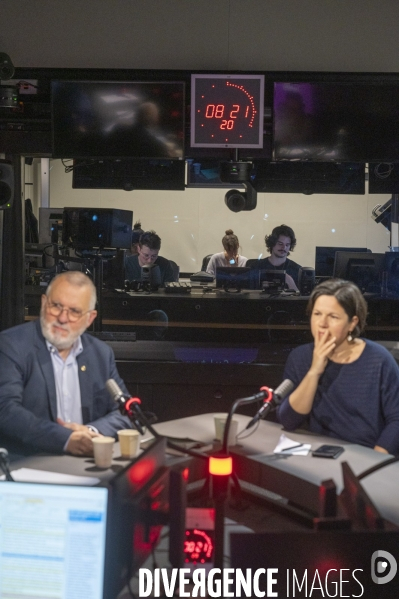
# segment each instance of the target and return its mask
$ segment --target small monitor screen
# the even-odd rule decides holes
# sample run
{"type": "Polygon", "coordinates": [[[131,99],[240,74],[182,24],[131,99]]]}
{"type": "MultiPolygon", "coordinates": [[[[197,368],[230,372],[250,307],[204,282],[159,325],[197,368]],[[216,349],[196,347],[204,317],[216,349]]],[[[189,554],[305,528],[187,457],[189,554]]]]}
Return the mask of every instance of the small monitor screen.
{"type": "Polygon", "coordinates": [[[342,162],[399,161],[399,84],[390,82],[373,83],[361,82],[356,83],[338,82],[276,82],[274,86],[274,160],[296,160],[318,162],[338,161],[342,162]]]}
{"type": "Polygon", "coordinates": [[[385,254],[378,254],[358,252],[336,252],[334,268],[334,277],[351,281],[356,284],[363,293],[381,294],[382,276],[385,266],[385,254]]]}
{"type": "Polygon", "coordinates": [[[56,597],[60,599],[103,599],[108,495],[106,488],[11,482],[2,481],[0,487],[0,597],[56,597]]]}
{"type": "Polygon", "coordinates": [[[184,159],[184,82],[144,82],[130,81],[126,82],[64,81],[52,81],[53,156],[60,158],[158,158],[184,159]]]}
{"type": "Polygon", "coordinates": [[[359,248],[337,247],[332,247],[316,246],[315,255],[315,275],[318,277],[333,277],[334,271],[334,265],[336,252],[371,252],[366,248],[359,248]]]}
{"type": "Polygon", "coordinates": [[[250,148],[263,148],[264,87],[264,75],[229,75],[216,74],[212,75],[194,74],[191,77],[191,147],[250,148]]]}
{"type": "Polygon", "coordinates": [[[252,278],[251,273],[253,273],[250,268],[244,267],[234,267],[236,266],[228,267],[221,266],[216,268],[216,287],[219,288],[242,289],[251,289],[252,285],[252,278]]]}
{"type": "Polygon", "coordinates": [[[285,286],[285,276],[286,274],[284,270],[259,270],[259,285],[261,289],[267,292],[276,292],[283,291],[285,286]]]}

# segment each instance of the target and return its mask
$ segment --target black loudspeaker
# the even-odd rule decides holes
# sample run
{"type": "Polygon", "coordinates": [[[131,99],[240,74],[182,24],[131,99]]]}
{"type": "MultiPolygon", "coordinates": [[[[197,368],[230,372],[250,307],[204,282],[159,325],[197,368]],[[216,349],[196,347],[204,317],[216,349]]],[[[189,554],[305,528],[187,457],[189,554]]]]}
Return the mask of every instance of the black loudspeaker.
{"type": "Polygon", "coordinates": [[[14,74],[15,71],[14,66],[9,56],[5,53],[0,52],[0,80],[8,80],[12,78],[14,74]]]}
{"type": "Polygon", "coordinates": [[[14,194],[14,171],[13,167],[11,163],[0,159],[0,210],[9,209],[12,205],[14,194]]]}
{"type": "Polygon", "coordinates": [[[315,270],[310,267],[301,267],[299,271],[298,284],[301,296],[305,296],[310,295],[314,288],[315,284],[315,270]]]}

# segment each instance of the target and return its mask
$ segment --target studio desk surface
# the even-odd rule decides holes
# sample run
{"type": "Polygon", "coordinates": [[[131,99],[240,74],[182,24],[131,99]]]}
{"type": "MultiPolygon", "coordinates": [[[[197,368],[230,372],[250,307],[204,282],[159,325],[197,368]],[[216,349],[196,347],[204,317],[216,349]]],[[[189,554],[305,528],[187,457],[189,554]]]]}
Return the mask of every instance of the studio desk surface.
{"type": "MultiPolygon", "coordinates": [[[[296,442],[307,443],[314,449],[325,443],[342,445],[345,451],[336,460],[312,457],[310,453],[306,456],[278,456],[273,453],[282,432],[281,424],[260,420],[258,428],[254,427],[252,435],[246,436],[250,431],[246,432],[230,450],[233,457],[234,469],[239,479],[247,482],[254,486],[277,494],[316,515],[318,514],[318,491],[320,483],[327,479],[333,479],[340,494],[343,485],[341,463],[347,461],[355,474],[359,475],[372,466],[386,461],[390,456],[376,452],[371,449],[347,442],[302,432],[286,433],[289,438],[296,442]]],[[[121,461],[118,443],[114,450],[114,460],[110,469],[100,470],[94,466],[93,459],[68,456],[35,456],[11,463],[13,469],[24,467],[84,476],[94,476],[106,482],[129,462],[121,461]]],[[[399,525],[399,462],[386,466],[363,479],[361,483],[382,516],[394,524],[399,525]]],[[[208,444],[207,450],[218,447],[214,445],[214,413],[210,413],[169,421],[156,425],[157,431],[163,435],[176,438],[190,439],[208,444]]],[[[238,438],[249,421],[249,417],[237,414],[233,416],[239,421],[238,438]]],[[[172,463],[181,460],[174,455],[167,458],[172,463]]],[[[191,479],[196,476],[193,469],[191,479]]]]}
{"type": "MultiPolygon", "coordinates": [[[[308,297],[295,296],[283,293],[278,295],[266,294],[260,291],[244,290],[238,293],[231,293],[205,285],[193,285],[190,293],[169,293],[163,289],[150,293],[142,292],[127,292],[104,289],[102,295],[102,329],[106,331],[136,331],[138,340],[159,339],[174,341],[187,341],[242,342],[244,337],[249,342],[272,342],[277,341],[303,343],[310,340],[309,326],[306,311],[308,297]],[[160,316],[158,311],[162,311],[165,316],[160,316]]],[[[399,299],[371,296],[366,298],[369,306],[368,324],[366,333],[369,338],[376,339],[395,340],[399,332],[399,299]]],[[[43,290],[39,287],[27,286],[25,290],[26,317],[38,316],[40,307],[40,296],[43,290]]]]}

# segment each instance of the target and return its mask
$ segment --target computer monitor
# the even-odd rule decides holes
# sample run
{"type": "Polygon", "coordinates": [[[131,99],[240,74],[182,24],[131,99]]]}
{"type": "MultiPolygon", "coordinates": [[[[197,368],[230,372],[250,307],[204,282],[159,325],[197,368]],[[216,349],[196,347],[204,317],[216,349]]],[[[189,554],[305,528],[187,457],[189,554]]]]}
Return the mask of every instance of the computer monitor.
{"type": "Polygon", "coordinates": [[[27,596],[84,599],[103,599],[104,585],[108,492],[107,488],[12,482],[0,482],[0,596],[5,597],[18,597],[27,596]]]}
{"type": "Polygon", "coordinates": [[[356,284],[363,293],[374,293],[381,294],[382,274],[385,268],[385,254],[378,254],[359,252],[338,252],[336,254],[334,266],[334,277],[351,281],[356,284]]]}
{"type": "Polygon", "coordinates": [[[315,277],[333,277],[334,267],[335,255],[337,251],[346,252],[371,252],[366,248],[358,248],[338,247],[316,246],[315,251],[315,277]]]}
{"type": "Polygon", "coordinates": [[[131,244],[133,212],[129,210],[125,210],[106,208],[97,208],[65,207],[63,213],[63,231],[62,235],[63,243],[75,249],[84,250],[82,249],[107,248],[130,249],[131,244]]]}
{"type": "Polygon", "coordinates": [[[165,465],[166,438],[162,437],[157,439],[142,453],[124,468],[109,482],[110,494],[109,526],[108,531],[106,560],[107,564],[107,573],[105,583],[105,597],[115,597],[149,556],[159,540],[162,527],[168,520],[169,498],[169,470],[165,465]]]}
{"type": "Polygon", "coordinates": [[[285,274],[286,274],[284,270],[269,270],[259,270],[259,288],[267,292],[279,292],[284,290],[285,286],[285,274]]]}
{"type": "Polygon", "coordinates": [[[234,289],[238,290],[243,289],[250,289],[254,286],[251,281],[251,269],[247,267],[237,267],[233,266],[229,267],[220,266],[216,268],[216,288],[234,289]]]}

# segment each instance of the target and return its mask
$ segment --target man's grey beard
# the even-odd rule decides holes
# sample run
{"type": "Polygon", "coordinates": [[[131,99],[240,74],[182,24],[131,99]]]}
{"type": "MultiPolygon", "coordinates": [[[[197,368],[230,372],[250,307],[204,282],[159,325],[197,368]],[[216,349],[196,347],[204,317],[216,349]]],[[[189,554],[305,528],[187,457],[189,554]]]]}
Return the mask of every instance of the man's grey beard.
{"type": "MultiPolygon", "coordinates": [[[[87,327],[84,324],[77,332],[68,332],[68,335],[66,337],[59,334],[53,332],[52,328],[52,324],[46,322],[43,310],[41,310],[40,317],[40,321],[42,333],[45,339],[51,344],[59,351],[61,350],[70,349],[75,342],[81,334],[83,334],[87,327]]],[[[59,326],[65,326],[60,324],[59,324],[59,326]]]]}

